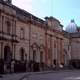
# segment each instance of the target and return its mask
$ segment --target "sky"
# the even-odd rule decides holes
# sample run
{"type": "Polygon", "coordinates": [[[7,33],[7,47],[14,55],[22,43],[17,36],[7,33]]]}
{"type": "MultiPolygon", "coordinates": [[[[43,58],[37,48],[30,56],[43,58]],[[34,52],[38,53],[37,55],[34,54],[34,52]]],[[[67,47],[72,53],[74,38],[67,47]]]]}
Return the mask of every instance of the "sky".
{"type": "Polygon", "coordinates": [[[45,16],[52,16],[58,19],[65,28],[69,23],[71,20],[72,19],[74,19],[76,24],[79,26],[80,26],[80,0],[12,0],[14,5],[15,5],[21,8],[22,9],[23,9],[38,17],[42,19],[44,19],[45,16]]]}

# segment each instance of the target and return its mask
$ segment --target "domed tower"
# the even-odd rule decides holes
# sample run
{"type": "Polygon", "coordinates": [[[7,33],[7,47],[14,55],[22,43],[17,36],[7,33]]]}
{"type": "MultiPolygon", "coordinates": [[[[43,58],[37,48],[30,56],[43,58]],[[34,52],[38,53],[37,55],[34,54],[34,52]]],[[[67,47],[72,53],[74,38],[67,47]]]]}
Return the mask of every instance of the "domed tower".
{"type": "Polygon", "coordinates": [[[71,21],[68,25],[65,30],[66,32],[73,33],[77,32],[77,26],[74,20],[71,20],[71,21]]]}

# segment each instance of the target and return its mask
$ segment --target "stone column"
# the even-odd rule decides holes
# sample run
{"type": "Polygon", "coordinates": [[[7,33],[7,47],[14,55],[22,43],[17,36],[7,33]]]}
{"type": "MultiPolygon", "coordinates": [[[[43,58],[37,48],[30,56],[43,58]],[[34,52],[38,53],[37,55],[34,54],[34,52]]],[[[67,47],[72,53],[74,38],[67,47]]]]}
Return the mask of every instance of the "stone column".
{"type": "Polygon", "coordinates": [[[15,61],[12,61],[11,64],[11,71],[13,74],[14,70],[14,65],[15,61]]]}
{"type": "Polygon", "coordinates": [[[7,69],[5,63],[4,66],[4,73],[7,73],[7,69]]]}
{"type": "Polygon", "coordinates": [[[53,57],[52,54],[52,35],[50,35],[50,57],[51,61],[50,59],[51,63],[51,69],[52,67],[52,62],[53,64],[52,57],[53,57]]]}
{"type": "Polygon", "coordinates": [[[15,60],[15,55],[16,49],[16,45],[12,43],[13,44],[12,47],[12,57],[11,68],[11,72],[13,73],[14,72],[14,68],[15,60]]]}
{"type": "MultiPolygon", "coordinates": [[[[46,30],[45,37],[45,65],[46,65],[47,65],[48,61],[47,63],[48,59],[47,61],[48,52],[48,48],[47,37],[47,32],[46,30]]],[[[46,69],[48,68],[45,66],[45,70],[46,69]]]]}
{"type": "Polygon", "coordinates": [[[60,51],[61,49],[60,54],[61,52],[60,60],[61,62],[59,63],[64,64],[64,60],[63,53],[63,42],[61,38],[60,43],[60,51]]]}
{"type": "Polygon", "coordinates": [[[56,38],[56,68],[59,68],[59,61],[60,63],[59,54],[60,56],[59,49],[59,38],[56,38]]]}

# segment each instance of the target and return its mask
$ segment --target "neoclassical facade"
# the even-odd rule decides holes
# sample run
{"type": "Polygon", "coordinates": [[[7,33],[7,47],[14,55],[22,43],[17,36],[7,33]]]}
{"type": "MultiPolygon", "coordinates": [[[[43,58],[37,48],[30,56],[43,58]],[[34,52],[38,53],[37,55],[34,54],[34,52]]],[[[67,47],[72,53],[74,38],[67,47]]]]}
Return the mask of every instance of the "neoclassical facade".
{"type": "Polygon", "coordinates": [[[74,62],[75,62],[74,60],[78,59],[79,58],[80,60],[80,58],[78,55],[80,54],[79,51],[79,44],[76,44],[76,40],[79,41],[79,32],[74,34],[63,31],[63,27],[58,20],[52,17],[45,17],[45,20],[43,20],[15,6],[11,3],[11,0],[1,0],[0,3],[0,73],[18,72],[31,71],[38,71],[47,70],[55,68],[61,68],[67,66],[68,66],[74,62]],[[78,50],[77,56],[75,56],[75,54],[78,50]],[[73,61],[71,61],[72,60],[73,58],[73,61]]]}

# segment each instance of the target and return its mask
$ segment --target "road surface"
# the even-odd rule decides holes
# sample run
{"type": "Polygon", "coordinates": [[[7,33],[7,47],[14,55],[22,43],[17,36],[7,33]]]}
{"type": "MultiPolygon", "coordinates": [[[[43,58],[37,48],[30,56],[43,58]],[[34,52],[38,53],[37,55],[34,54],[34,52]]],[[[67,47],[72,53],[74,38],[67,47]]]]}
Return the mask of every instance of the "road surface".
{"type": "Polygon", "coordinates": [[[55,72],[48,73],[36,74],[29,75],[22,77],[24,78],[20,80],[80,80],[80,71],[58,71],[60,72],[57,71],[55,72]]]}

